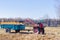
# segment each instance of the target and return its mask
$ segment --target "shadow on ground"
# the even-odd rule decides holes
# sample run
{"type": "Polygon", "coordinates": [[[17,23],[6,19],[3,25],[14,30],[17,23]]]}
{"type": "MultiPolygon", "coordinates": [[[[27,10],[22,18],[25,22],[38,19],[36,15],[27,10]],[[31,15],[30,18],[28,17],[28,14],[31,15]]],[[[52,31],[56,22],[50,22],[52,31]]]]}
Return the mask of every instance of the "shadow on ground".
{"type": "MultiPolygon", "coordinates": [[[[34,34],[31,32],[19,32],[17,33],[24,34],[34,34]]],[[[16,32],[10,32],[10,33],[14,34],[12,33],[16,34],[16,32]]]]}

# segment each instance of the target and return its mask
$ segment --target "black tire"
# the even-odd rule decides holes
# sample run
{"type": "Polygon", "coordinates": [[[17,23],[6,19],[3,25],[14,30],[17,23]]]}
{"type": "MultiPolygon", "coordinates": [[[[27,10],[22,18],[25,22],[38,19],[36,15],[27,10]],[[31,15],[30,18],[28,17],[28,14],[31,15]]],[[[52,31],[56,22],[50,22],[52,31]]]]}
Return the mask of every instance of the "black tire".
{"type": "Polygon", "coordinates": [[[10,33],[11,31],[11,29],[6,29],[6,32],[10,33]]]}
{"type": "Polygon", "coordinates": [[[17,31],[20,32],[20,30],[17,31]]]}
{"type": "Polygon", "coordinates": [[[16,33],[20,32],[20,30],[15,30],[16,33]]]}

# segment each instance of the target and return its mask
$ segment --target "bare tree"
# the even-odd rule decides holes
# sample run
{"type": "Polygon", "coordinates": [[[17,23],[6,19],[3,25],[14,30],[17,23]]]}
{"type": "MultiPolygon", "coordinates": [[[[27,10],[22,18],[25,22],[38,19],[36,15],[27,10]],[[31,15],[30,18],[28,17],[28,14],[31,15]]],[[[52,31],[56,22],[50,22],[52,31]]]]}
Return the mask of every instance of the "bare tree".
{"type": "Polygon", "coordinates": [[[56,4],[57,15],[59,18],[60,20],[60,0],[55,0],[56,4]]]}

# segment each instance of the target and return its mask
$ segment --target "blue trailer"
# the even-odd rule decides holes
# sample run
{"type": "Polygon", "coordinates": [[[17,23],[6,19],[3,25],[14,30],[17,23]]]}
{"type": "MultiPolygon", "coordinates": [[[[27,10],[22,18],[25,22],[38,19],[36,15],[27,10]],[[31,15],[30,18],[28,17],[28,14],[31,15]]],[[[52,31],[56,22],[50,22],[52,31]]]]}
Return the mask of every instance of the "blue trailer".
{"type": "Polygon", "coordinates": [[[20,32],[20,30],[25,30],[25,25],[21,24],[0,24],[0,27],[4,29],[6,29],[6,31],[9,30],[15,30],[15,32],[20,32]]]}

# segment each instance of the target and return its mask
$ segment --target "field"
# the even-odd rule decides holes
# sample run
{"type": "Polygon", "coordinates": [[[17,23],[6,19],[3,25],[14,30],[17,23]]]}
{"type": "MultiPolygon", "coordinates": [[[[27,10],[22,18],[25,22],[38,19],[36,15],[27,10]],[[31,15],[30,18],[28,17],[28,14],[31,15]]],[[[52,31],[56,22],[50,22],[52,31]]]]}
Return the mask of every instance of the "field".
{"type": "Polygon", "coordinates": [[[60,40],[60,27],[46,27],[45,30],[45,35],[39,34],[30,34],[24,33],[26,34],[20,33],[7,33],[4,31],[6,30],[0,29],[0,40],[60,40]]]}

